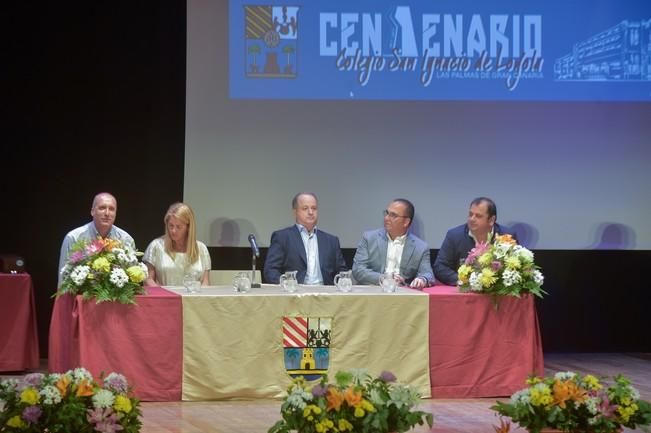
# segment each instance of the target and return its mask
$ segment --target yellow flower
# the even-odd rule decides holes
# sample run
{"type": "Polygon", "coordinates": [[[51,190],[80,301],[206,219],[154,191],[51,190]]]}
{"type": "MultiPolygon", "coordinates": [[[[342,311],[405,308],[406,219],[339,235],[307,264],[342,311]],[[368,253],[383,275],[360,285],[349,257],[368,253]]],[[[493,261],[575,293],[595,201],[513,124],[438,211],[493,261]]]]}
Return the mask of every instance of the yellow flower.
{"type": "Polygon", "coordinates": [[[92,264],[92,268],[97,271],[108,272],[110,271],[110,267],[111,267],[110,263],[106,258],[102,257],[98,257],[98,258],[94,260],[92,264]]]}
{"type": "Polygon", "coordinates": [[[521,265],[519,258],[515,257],[516,256],[506,257],[505,263],[506,267],[510,269],[520,269],[521,265]]]}
{"type": "Polygon", "coordinates": [[[538,377],[531,377],[527,379],[526,382],[529,385],[534,385],[542,382],[542,378],[538,377]]]}
{"type": "Polygon", "coordinates": [[[140,266],[136,265],[128,268],[127,268],[126,272],[132,282],[137,283],[141,283],[145,278],[145,274],[143,270],[140,266]]]}
{"type": "Polygon", "coordinates": [[[489,252],[487,252],[483,254],[477,259],[477,261],[482,267],[487,266],[493,261],[493,255],[489,252]]]}
{"type": "Polygon", "coordinates": [[[364,417],[365,413],[364,409],[363,409],[359,406],[355,408],[354,412],[354,416],[357,418],[359,418],[364,417]]]}
{"type": "Polygon", "coordinates": [[[531,403],[535,406],[546,406],[550,405],[553,401],[550,388],[547,386],[542,384],[538,384],[530,389],[531,403]]]}
{"type": "Polygon", "coordinates": [[[629,406],[618,406],[617,411],[624,422],[628,422],[631,416],[638,410],[638,406],[635,404],[633,404],[629,406]]]}
{"type": "Polygon", "coordinates": [[[10,427],[18,428],[22,428],[26,426],[26,423],[20,418],[21,417],[17,415],[12,417],[7,421],[6,425],[10,427]]]}
{"type": "Polygon", "coordinates": [[[341,431],[352,431],[353,427],[353,426],[350,422],[345,419],[339,419],[338,424],[338,429],[341,431]]]}
{"type": "Polygon", "coordinates": [[[115,397],[115,401],[114,402],[113,407],[116,411],[126,413],[130,413],[132,409],[132,405],[131,400],[127,397],[123,395],[120,394],[115,397]]]}
{"type": "Polygon", "coordinates": [[[464,264],[458,269],[458,277],[463,283],[467,283],[470,275],[473,269],[469,266],[464,264]]]}
{"type": "Polygon", "coordinates": [[[20,397],[21,402],[28,403],[26,404],[33,405],[38,404],[40,400],[40,396],[37,390],[31,387],[24,389],[21,394],[20,397]]]}
{"type": "Polygon", "coordinates": [[[481,273],[480,276],[480,280],[483,287],[487,288],[492,286],[497,280],[496,275],[495,277],[495,272],[488,268],[484,268],[481,273]]]}
{"type": "Polygon", "coordinates": [[[589,375],[584,376],[584,380],[588,388],[592,390],[597,390],[602,389],[602,385],[600,384],[598,379],[595,376],[587,374],[589,375]]]}
{"type": "Polygon", "coordinates": [[[361,401],[360,406],[361,407],[368,412],[375,412],[375,408],[369,401],[364,399],[364,400],[361,401]]]}

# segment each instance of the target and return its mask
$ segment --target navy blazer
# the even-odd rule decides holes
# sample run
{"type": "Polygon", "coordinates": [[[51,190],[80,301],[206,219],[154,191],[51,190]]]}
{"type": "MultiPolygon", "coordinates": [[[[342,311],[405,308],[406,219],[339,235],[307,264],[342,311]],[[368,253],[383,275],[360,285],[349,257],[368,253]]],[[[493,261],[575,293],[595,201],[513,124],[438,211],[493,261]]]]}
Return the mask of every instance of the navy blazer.
{"type": "MultiPolygon", "coordinates": [[[[268,283],[279,284],[280,275],[287,271],[298,271],[297,279],[300,284],[304,284],[307,268],[307,258],[304,244],[297,226],[295,225],[276,231],[272,235],[264,266],[264,280],[268,283]]],[[[333,285],[335,275],[342,271],[348,270],[341,251],[339,239],[335,236],[318,229],[316,233],[317,237],[319,256],[319,263],[324,285],[333,285]]]]}
{"type": "MultiPolygon", "coordinates": [[[[437,281],[447,285],[456,286],[458,281],[458,276],[457,271],[460,265],[460,261],[466,258],[471,249],[475,247],[475,240],[469,234],[469,229],[466,223],[448,230],[442,245],[436,258],[433,269],[437,281]]],[[[507,234],[511,234],[515,240],[515,234],[506,228],[495,223],[494,230],[496,235],[507,234]]]]}

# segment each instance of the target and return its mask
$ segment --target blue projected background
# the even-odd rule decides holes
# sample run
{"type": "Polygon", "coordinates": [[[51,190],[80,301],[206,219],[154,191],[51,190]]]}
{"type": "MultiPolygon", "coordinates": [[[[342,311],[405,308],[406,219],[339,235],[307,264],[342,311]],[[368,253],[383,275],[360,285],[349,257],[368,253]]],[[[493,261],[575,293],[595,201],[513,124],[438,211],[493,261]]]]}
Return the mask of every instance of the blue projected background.
{"type": "Polygon", "coordinates": [[[467,0],[406,2],[382,1],[312,1],[296,7],[290,2],[231,0],[229,14],[229,50],[230,96],[236,98],[310,99],[556,100],[600,100],[651,101],[651,3],[647,1],[502,1],[480,2],[467,0]]]}
{"type": "MultiPolygon", "coordinates": [[[[422,56],[423,20],[429,23],[430,47],[460,57],[473,45],[473,57],[481,56],[483,27],[489,56],[493,38],[495,48],[513,52],[512,24],[517,14],[521,35],[527,21],[534,39],[518,38],[518,52],[530,46],[540,50],[542,77],[522,77],[510,91],[505,78],[433,77],[428,87],[420,84],[418,72],[374,71],[363,86],[358,71],[336,70],[337,53],[344,44],[356,42],[360,51],[388,50],[394,40],[403,50],[403,34],[392,34],[391,18],[401,4],[377,1],[235,2],[188,0],[186,139],[184,198],[197,212],[199,238],[214,246],[247,246],[247,235],[254,232],[263,246],[268,245],[272,231],[293,223],[289,201],[298,190],[315,191],[320,199],[319,227],[340,237],[343,247],[355,247],[363,231],[382,226],[382,211],[393,197],[407,197],[415,203],[417,216],[412,229],[434,248],[439,248],[447,229],[465,221],[469,200],[482,194],[498,202],[498,222],[515,227],[526,246],[541,249],[651,249],[651,121],[649,66],[649,1],[489,2],[408,2],[415,44],[420,64],[422,56]],[[320,43],[337,46],[334,55],[320,55],[320,43]],[[321,13],[331,13],[323,25],[329,35],[320,41],[321,13]],[[492,15],[493,25],[509,38],[490,33],[492,15]],[[369,22],[382,23],[379,34],[369,22]],[[452,36],[458,28],[463,40],[452,36]]],[[[398,21],[408,25],[404,8],[398,21]]]]}

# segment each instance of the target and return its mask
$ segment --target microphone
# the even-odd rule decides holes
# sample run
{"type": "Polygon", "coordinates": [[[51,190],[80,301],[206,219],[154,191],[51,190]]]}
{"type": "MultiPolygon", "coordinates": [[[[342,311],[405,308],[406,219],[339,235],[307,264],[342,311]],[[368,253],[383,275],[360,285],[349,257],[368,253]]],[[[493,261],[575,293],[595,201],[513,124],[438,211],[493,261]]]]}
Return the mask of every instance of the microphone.
{"type": "Polygon", "coordinates": [[[260,256],[260,252],[254,234],[252,234],[252,233],[248,235],[248,240],[250,244],[251,249],[255,257],[259,258],[260,256]]]}

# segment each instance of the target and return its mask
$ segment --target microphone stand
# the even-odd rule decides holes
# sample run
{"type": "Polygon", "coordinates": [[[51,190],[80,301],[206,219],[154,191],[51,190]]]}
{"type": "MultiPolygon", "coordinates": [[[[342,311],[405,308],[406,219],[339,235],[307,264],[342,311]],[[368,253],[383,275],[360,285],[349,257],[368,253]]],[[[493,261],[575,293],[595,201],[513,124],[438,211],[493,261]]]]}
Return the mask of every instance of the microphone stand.
{"type": "Polygon", "coordinates": [[[255,251],[253,251],[252,256],[252,261],[251,282],[251,288],[260,288],[261,284],[255,282],[256,268],[256,256],[255,251]]]}

